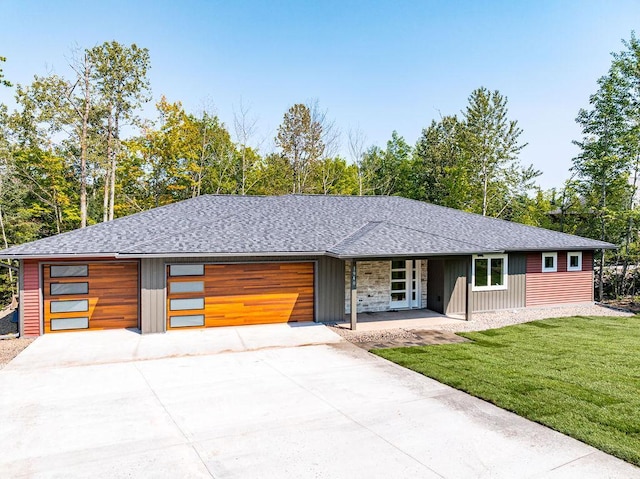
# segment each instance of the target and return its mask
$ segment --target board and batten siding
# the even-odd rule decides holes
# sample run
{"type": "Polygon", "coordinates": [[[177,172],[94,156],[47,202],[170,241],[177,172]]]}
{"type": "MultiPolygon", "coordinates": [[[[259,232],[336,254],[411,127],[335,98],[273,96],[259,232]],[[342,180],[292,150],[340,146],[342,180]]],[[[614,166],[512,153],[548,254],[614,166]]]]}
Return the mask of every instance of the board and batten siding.
{"type": "Polygon", "coordinates": [[[179,263],[194,264],[217,263],[286,262],[315,262],[315,288],[316,294],[315,321],[332,321],[342,318],[342,310],[344,302],[344,261],[327,257],[276,257],[249,256],[236,258],[222,257],[184,257],[142,258],[141,263],[141,327],[142,333],[166,332],[166,265],[179,263]]]}
{"type": "Polygon", "coordinates": [[[39,264],[37,260],[20,260],[20,266],[21,272],[19,313],[20,323],[20,332],[21,336],[30,337],[41,335],[41,298],[39,264]]]}
{"type": "Polygon", "coordinates": [[[164,332],[166,328],[165,296],[165,258],[143,258],[141,261],[141,272],[140,276],[141,284],[140,300],[141,312],[141,332],[144,333],[164,332]]]}
{"type": "Polygon", "coordinates": [[[316,322],[323,322],[342,321],[344,316],[345,290],[345,261],[340,259],[324,256],[318,258],[315,281],[316,287],[316,322]]]}
{"type": "Polygon", "coordinates": [[[557,251],[557,272],[542,272],[542,253],[531,253],[527,254],[526,277],[527,284],[526,297],[526,306],[540,306],[558,304],[594,302],[593,263],[593,251],[582,251],[582,271],[567,271],[567,251],[557,251]]]}
{"type": "MultiPolygon", "coordinates": [[[[507,290],[473,291],[472,296],[472,312],[492,311],[525,307],[526,293],[526,255],[522,253],[509,253],[508,258],[508,269],[507,290]]],[[[444,260],[444,297],[446,308],[445,314],[460,314],[465,312],[466,304],[466,292],[467,286],[466,279],[468,267],[468,257],[444,260]]]]}

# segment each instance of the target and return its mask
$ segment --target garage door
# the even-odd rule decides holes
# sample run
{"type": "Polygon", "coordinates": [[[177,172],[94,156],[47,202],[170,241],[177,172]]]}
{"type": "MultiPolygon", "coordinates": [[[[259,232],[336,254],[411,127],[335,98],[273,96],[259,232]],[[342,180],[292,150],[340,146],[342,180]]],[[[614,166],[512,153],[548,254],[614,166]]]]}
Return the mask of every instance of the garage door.
{"type": "Polygon", "coordinates": [[[44,333],[81,329],[101,329],[138,328],[138,262],[118,262],[116,263],[63,263],[43,265],[44,333]]]}
{"type": "Polygon", "coordinates": [[[176,264],[167,266],[167,328],[196,327],[207,327],[306,321],[314,321],[314,263],[256,263],[234,264],[176,264]]]}

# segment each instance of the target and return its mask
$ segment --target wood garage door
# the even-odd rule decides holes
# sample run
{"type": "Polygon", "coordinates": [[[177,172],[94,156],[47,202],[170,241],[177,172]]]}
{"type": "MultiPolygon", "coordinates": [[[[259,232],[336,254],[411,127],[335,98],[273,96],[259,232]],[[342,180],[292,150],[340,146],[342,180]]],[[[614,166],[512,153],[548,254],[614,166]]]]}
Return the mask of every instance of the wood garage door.
{"type": "Polygon", "coordinates": [[[105,329],[138,328],[138,262],[97,262],[95,263],[60,263],[43,265],[44,333],[82,329],[105,329]]]}
{"type": "Polygon", "coordinates": [[[207,327],[309,321],[314,320],[314,262],[298,263],[195,264],[176,264],[167,266],[167,329],[183,327],[207,327]]]}

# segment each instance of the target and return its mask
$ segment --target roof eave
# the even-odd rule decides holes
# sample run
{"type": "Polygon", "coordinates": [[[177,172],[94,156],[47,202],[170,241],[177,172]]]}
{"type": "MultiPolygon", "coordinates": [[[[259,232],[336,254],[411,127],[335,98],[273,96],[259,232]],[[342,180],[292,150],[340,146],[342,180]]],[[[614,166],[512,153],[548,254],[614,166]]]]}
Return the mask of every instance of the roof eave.
{"type": "Polygon", "coordinates": [[[422,258],[448,256],[465,256],[481,254],[497,254],[504,253],[504,250],[482,250],[478,251],[463,251],[441,252],[406,252],[402,253],[380,254],[343,254],[331,252],[327,252],[325,255],[340,259],[365,259],[388,258],[398,258],[417,257],[422,258]]]}
{"type": "Polygon", "coordinates": [[[90,258],[116,258],[118,254],[114,253],[75,253],[53,254],[4,254],[0,253],[0,259],[22,260],[29,259],[67,259],[90,258]]]}
{"type": "Polygon", "coordinates": [[[505,251],[512,252],[541,252],[564,251],[586,251],[584,250],[593,251],[603,249],[609,250],[613,250],[618,249],[618,246],[611,244],[599,246],[584,246],[562,247],[556,247],[534,248],[519,248],[509,249],[505,251]]]}
{"type": "Polygon", "coordinates": [[[165,253],[117,253],[115,258],[165,258],[174,257],[178,258],[193,257],[293,257],[322,256],[327,254],[323,251],[289,252],[270,251],[272,252],[200,252],[178,253],[173,253],[169,252],[165,253]]]}

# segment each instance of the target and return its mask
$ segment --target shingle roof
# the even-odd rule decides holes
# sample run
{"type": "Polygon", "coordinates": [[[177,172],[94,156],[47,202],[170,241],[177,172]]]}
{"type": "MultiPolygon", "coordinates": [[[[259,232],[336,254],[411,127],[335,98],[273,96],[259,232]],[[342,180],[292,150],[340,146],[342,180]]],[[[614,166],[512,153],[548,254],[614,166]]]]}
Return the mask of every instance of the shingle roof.
{"type": "Polygon", "coordinates": [[[0,252],[0,257],[78,256],[99,255],[107,256],[186,255],[328,254],[339,257],[373,257],[415,255],[439,255],[542,250],[568,250],[614,248],[612,244],[482,216],[399,197],[367,196],[328,196],[294,195],[264,197],[207,195],[10,248],[0,252]]]}

